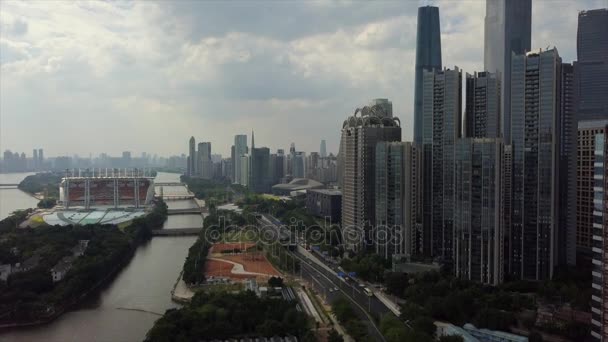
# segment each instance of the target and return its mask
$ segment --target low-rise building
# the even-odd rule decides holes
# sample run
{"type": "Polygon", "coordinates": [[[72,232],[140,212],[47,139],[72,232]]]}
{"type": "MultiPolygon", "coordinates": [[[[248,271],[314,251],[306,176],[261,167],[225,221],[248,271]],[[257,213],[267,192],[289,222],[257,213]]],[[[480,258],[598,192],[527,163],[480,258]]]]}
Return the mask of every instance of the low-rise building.
{"type": "Polygon", "coordinates": [[[63,258],[52,268],[51,269],[51,275],[54,283],[62,280],[71,268],[73,264],[73,263],[76,258],[72,256],[67,256],[63,258]]]}
{"type": "Polygon", "coordinates": [[[324,187],[323,184],[314,180],[303,178],[294,178],[292,181],[286,184],[277,184],[272,187],[272,193],[276,195],[289,196],[291,192],[301,190],[319,189],[324,187]]]}
{"type": "Polygon", "coordinates": [[[340,190],[322,189],[312,189],[307,191],[306,200],[306,206],[309,213],[315,216],[327,218],[332,222],[340,222],[341,218],[341,206],[342,194],[340,190]]]}

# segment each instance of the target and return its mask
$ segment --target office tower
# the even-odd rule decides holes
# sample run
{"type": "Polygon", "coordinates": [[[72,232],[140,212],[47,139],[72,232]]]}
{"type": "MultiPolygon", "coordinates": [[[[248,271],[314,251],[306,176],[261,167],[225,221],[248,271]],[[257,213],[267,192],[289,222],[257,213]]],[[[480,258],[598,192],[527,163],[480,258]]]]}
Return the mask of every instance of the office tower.
{"type": "Polygon", "coordinates": [[[388,117],[392,117],[393,115],[393,109],[392,102],[387,99],[381,98],[377,98],[379,99],[374,99],[370,102],[369,107],[376,105],[381,106],[388,117]]]}
{"type": "Polygon", "coordinates": [[[596,135],[605,133],[608,125],[608,119],[603,120],[596,120],[578,121],[578,128],[577,159],[577,172],[576,179],[577,183],[576,208],[576,238],[577,252],[582,256],[588,260],[591,255],[591,251],[593,244],[593,211],[594,189],[595,139],[596,135]]]}
{"type": "Polygon", "coordinates": [[[388,116],[382,106],[376,106],[359,108],[349,117],[343,123],[340,152],[342,165],[341,172],[343,194],[342,201],[342,225],[344,240],[347,249],[351,251],[359,251],[364,247],[364,243],[368,241],[369,233],[374,222],[375,210],[375,155],[377,142],[388,141],[401,141],[401,135],[400,119],[388,116]]]}
{"type": "Polygon", "coordinates": [[[439,11],[438,7],[426,6],[418,8],[416,49],[414,103],[414,143],[421,144],[423,140],[423,114],[422,109],[423,97],[423,71],[441,70],[442,66],[441,47],[440,26],[439,11]]]}
{"type": "Polygon", "coordinates": [[[250,172],[250,158],[249,154],[244,154],[240,156],[239,161],[239,169],[240,167],[239,174],[240,178],[238,182],[238,184],[245,186],[248,186],[250,178],[249,176],[250,172]]]}
{"type": "Polygon", "coordinates": [[[405,255],[404,226],[404,200],[405,196],[404,189],[404,176],[405,162],[404,157],[405,143],[399,142],[381,142],[376,143],[375,160],[375,218],[374,233],[372,239],[374,245],[375,253],[389,260],[395,255],[405,255]]]}
{"type": "Polygon", "coordinates": [[[299,151],[294,153],[292,156],[292,174],[293,178],[305,178],[306,176],[306,156],[305,152],[301,152],[299,151]]]}
{"type": "Polygon", "coordinates": [[[44,155],[43,150],[44,149],[40,148],[38,150],[38,164],[39,168],[44,169],[44,155]]]}
{"type": "Polygon", "coordinates": [[[455,276],[464,279],[497,286],[503,279],[501,198],[501,167],[503,147],[501,139],[489,138],[463,138],[456,141],[455,174],[454,240],[453,244],[454,254],[454,268],[455,276]]]}
{"type": "Polygon", "coordinates": [[[257,193],[269,193],[271,185],[270,172],[270,151],[268,147],[255,148],[254,134],[252,131],[252,139],[250,161],[250,171],[249,169],[250,180],[248,185],[251,190],[257,193]]]}
{"type": "Polygon", "coordinates": [[[404,156],[405,164],[403,177],[404,179],[404,212],[403,216],[404,224],[404,254],[408,257],[415,255],[422,255],[423,251],[422,208],[422,150],[419,145],[409,142],[404,142],[404,156]]]}
{"type": "Polygon", "coordinates": [[[577,60],[574,64],[575,104],[578,120],[588,120],[603,119],[608,117],[608,74],[608,9],[599,9],[579,12],[577,38],[577,60]]]}
{"type": "Polygon", "coordinates": [[[235,135],[234,144],[235,149],[234,156],[234,160],[233,165],[235,169],[234,175],[235,183],[243,185],[247,185],[240,182],[243,180],[248,178],[247,174],[243,175],[241,171],[242,171],[243,167],[241,167],[242,156],[248,153],[247,140],[247,135],[235,135]]]}
{"type": "Polygon", "coordinates": [[[486,72],[477,72],[472,75],[467,73],[466,76],[465,130],[464,134],[466,137],[479,138],[496,138],[500,136],[500,76],[494,73],[486,72]]]}
{"type": "Polygon", "coordinates": [[[539,50],[522,55],[513,56],[511,68],[511,114],[512,132],[511,141],[512,155],[511,230],[512,256],[510,268],[514,278],[533,280],[550,279],[557,264],[559,253],[565,253],[566,246],[560,246],[558,241],[563,239],[560,235],[558,223],[559,213],[558,197],[559,189],[560,105],[561,60],[556,49],[539,50]]]}
{"type": "Polygon", "coordinates": [[[447,262],[452,258],[454,192],[454,144],[456,139],[460,137],[462,116],[462,72],[456,66],[454,70],[423,71],[423,99],[422,108],[424,121],[422,126],[423,136],[423,231],[424,253],[429,256],[438,257],[447,262]]]}
{"type": "Polygon", "coordinates": [[[211,179],[213,175],[213,171],[211,155],[211,142],[202,142],[198,144],[198,154],[197,158],[198,166],[197,168],[199,176],[204,179],[211,179]]]}
{"type": "Polygon", "coordinates": [[[531,50],[531,24],[532,0],[486,0],[486,7],[484,45],[484,70],[494,73],[498,73],[502,81],[501,88],[501,111],[502,121],[500,125],[504,141],[507,145],[511,140],[511,86],[511,62],[512,54],[521,55],[531,50]]]}
{"type": "Polygon", "coordinates": [[[594,148],[594,172],[593,187],[594,191],[593,212],[592,269],[592,292],[591,309],[592,313],[591,328],[591,334],[593,338],[600,341],[604,341],[608,340],[608,297],[606,293],[608,290],[608,271],[605,265],[608,263],[608,125],[601,132],[595,135],[594,148]]]}
{"type": "Polygon", "coordinates": [[[38,157],[38,151],[35,149],[33,149],[33,155],[32,159],[33,163],[32,166],[34,171],[38,171],[39,167],[38,162],[39,162],[38,157]]]}
{"type": "Polygon", "coordinates": [[[566,247],[564,251],[558,255],[558,263],[562,265],[566,264],[571,265],[576,265],[576,182],[577,136],[577,122],[573,105],[573,68],[572,64],[562,63],[561,67],[560,94],[560,107],[559,128],[560,132],[559,143],[559,199],[559,221],[558,234],[559,238],[558,245],[566,247]]]}
{"type": "Polygon", "coordinates": [[[195,138],[192,136],[189,141],[189,149],[188,164],[187,175],[191,177],[195,175],[196,173],[196,147],[195,138]]]}
{"type": "Polygon", "coordinates": [[[320,147],[320,157],[323,158],[327,157],[326,145],[326,141],[325,140],[321,140],[320,147]]]}

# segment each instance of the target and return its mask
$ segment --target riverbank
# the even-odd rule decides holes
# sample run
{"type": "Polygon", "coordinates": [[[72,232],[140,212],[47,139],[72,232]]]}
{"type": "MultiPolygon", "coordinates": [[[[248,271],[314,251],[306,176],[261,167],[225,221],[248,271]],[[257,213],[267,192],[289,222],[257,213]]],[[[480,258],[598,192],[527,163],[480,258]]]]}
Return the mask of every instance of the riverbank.
{"type": "MultiPolygon", "coordinates": [[[[0,294],[14,299],[16,303],[2,303],[2,311],[9,314],[0,325],[0,331],[10,329],[48,324],[75,307],[114,279],[117,274],[129,263],[138,247],[151,238],[151,228],[161,226],[167,216],[167,209],[164,202],[159,202],[147,216],[133,220],[130,226],[121,231],[115,226],[89,225],[85,227],[49,227],[25,230],[19,229],[7,230],[8,234],[16,234],[13,241],[22,245],[11,247],[17,250],[29,250],[40,259],[39,264],[7,278],[7,284],[0,294]],[[89,247],[83,257],[84,261],[76,260],[63,279],[56,283],[50,279],[51,268],[58,260],[47,260],[44,248],[47,241],[82,239],[85,235],[95,252],[89,253],[89,247]],[[31,293],[37,296],[22,304],[18,299],[31,293]],[[38,240],[32,242],[33,246],[23,245],[31,235],[38,240]],[[28,286],[23,289],[22,283],[28,286]]],[[[65,250],[54,256],[61,258],[65,250]]],[[[59,244],[53,248],[62,248],[59,244]]],[[[17,257],[5,256],[13,259],[17,257]]],[[[9,239],[7,245],[11,246],[9,239]]]]}

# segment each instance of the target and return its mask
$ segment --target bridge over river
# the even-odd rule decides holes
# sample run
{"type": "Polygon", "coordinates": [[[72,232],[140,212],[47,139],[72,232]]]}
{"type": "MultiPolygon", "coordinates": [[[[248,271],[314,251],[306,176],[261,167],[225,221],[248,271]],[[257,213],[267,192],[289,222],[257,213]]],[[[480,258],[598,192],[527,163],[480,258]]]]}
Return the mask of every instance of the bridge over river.
{"type": "Polygon", "coordinates": [[[165,201],[168,207],[168,217],[161,229],[152,230],[152,236],[197,236],[202,229],[204,217],[208,214],[208,209],[204,206],[204,202],[196,199],[194,194],[190,192],[185,184],[178,182],[155,182],[156,193],[155,196],[160,197],[165,201]]]}

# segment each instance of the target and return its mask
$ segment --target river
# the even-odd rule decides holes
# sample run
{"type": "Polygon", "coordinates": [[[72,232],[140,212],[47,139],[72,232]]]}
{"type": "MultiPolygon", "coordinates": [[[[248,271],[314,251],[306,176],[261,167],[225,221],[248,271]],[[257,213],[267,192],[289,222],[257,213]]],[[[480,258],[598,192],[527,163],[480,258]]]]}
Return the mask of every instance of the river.
{"type": "MultiPolygon", "coordinates": [[[[106,288],[75,310],[61,316],[53,322],[47,325],[10,331],[0,335],[0,341],[55,341],[59,342],[102,341],[142,341],[146,333],[165,310],[179,306],[171,301],[170,292],[180,272],[189,248],[195,241],[196,237],[155,237],[148,243],[138,248],[132,260],[106,288]]],[[[200,216],[195,214],[191,222],[187,222],[190,215],[175,215],[181,224],[194,226],[199,224],[200,216]]],[[[159,173],[156,180],[166,182],[179,182],[179,174],[159,173]]],[[[172,208],[172,200],[167,204],[172,208]]],[[[183,203],[177,205],[183,207],[183,203]]]]}
{"type": "MultiPolygon", "coordinates": [[[[0,220],[1,220],[9,216],[14,210],[36,207],[38,200],[30,195],[16,188],[0,188],[0,220]]],[[[24,178],[34,173],[4,173],[0,175],[0,184],[19,184],[24,178]]]]}

